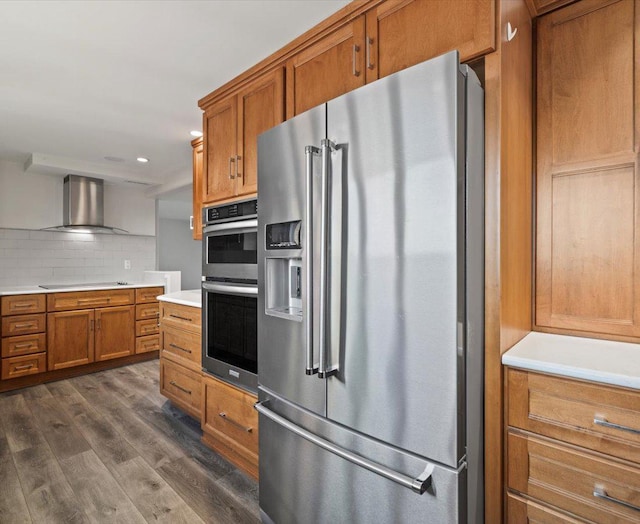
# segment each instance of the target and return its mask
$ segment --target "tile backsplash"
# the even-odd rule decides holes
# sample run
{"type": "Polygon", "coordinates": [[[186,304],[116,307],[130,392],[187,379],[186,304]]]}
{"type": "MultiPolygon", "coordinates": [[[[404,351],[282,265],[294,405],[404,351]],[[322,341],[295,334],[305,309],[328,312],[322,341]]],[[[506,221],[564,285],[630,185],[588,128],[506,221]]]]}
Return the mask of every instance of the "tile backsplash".
{"type": "Polygon", "coordinates": [[[156,262],[156,237],[150,236],[94,234],[0,228],[0,286],[16,286],[58,283],[95,282],[123,280],[132,282],[141,281],[145,270],[154,270],[156,262]],[[124,260],[131,261],[131,269],[124,269],[124,260]]]}

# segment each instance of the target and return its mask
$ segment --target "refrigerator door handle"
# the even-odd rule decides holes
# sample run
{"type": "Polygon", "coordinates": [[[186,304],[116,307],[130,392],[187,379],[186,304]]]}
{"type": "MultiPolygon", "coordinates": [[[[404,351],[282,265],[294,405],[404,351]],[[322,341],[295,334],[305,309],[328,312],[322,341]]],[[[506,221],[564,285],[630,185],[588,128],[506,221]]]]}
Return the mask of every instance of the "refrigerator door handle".
{"type": "Polygon", "coordinates": [[[399,472],[347,450],[305,429],[298,426],[270,409],[265,405],[267,401],[260,401],[253,406],[259,413],[288,430],[323,449],[332,453],[344,459],[405,487],[420,495],[431,487],[433,472],[435,468],[434,464],[428,462],[425,469],[418,477],[414,478],[399,472]]]}
{"type": "Polygon", "coordinates": [[[331,141],[324,138],[321,142],[322,157],[321,200],[320,278],[319,321],[320,328],[319,339],[319,366],[318,377],[322,379],[329,377],[337,373],[337,369],[327,365],[327,331],[328,281],[329,277],[328,272],[328,237],[330,225],[330,197],[329,193],[330,183],[330,177],[331,153],[336,150],[335,144],[331,141]]]}
{"type": "Polygon", "coordinates": [[[305,281],[307,301],[305,315],[305,328],[306,364],[305,371],[306,375],[312,375],[318,373],[318,366],[315,367],[313,351],[313,210],[313,155],[320,155],[320,149],[313,146],[305,146],[305,152],[306,166],[305,189],[306,210],[305,211],[305,248],[306,254],[305,277],[305,281]]]}

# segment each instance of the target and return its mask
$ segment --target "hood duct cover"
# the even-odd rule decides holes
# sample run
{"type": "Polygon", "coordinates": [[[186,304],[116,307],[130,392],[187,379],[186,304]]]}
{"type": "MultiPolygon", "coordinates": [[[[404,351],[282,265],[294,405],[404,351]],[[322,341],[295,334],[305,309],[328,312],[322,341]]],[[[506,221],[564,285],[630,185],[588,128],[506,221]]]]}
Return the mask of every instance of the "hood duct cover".
{"type": "Polygon", "coordinates": [[[46,229],[51,230],[114,234],[128,232],[122,229],[104,226],[104,181],[100,179],[68,174],[64,179],[63,196],[63,225],[46,229]]]}

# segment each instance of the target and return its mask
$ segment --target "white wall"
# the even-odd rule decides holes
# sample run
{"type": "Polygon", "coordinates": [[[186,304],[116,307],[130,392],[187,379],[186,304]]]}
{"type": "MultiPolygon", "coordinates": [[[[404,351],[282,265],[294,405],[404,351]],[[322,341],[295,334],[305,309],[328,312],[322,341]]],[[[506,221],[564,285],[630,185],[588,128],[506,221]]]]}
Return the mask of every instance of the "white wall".
{"type": "Polygon", "coordinates": [[[157,247],[158,257],[158,269],[166,271],[171,270],[181,270],[181,289],[200,289],[201,283],[201,242],[193,240],[188,220],[181,220],[160,218],[158,222],[157,247]]]}
{"type": "MultiPolygon", "coordinates": [[[[32,230],[61,225],[63,213],[63,177],[30,174],[26,174],[21,164],[12,162],[0,161],[0,228],[25,229],[32,230]]],[[[104,211],[105,225],[124,229],[135,235],[155,235],[155,200],[144,195],[144,188],[105,184],[104,198],[105,204],[104,211]]]]}

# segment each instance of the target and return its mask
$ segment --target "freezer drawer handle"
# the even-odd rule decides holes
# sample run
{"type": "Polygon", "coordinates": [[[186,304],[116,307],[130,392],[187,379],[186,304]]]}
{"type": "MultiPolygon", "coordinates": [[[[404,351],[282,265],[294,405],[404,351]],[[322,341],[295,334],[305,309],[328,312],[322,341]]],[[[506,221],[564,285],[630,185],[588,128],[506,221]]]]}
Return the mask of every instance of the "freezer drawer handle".
{"type": "Polygon", "coordinates": [[[435,468],[434,464],[428,463],[425,469],[417,478],[413,478],[404,474],[391,469],[383,465],[346,450],[296,425],[285,418],[277,414],[264,405],[268,401],[261,401],[254,405],[255,409],[260,413],[288,430],[322,448],[344,459],[414,491],[415,493],[422,494],[431,486],[432,480],[432,475],[435,468]]]}
{"type": "Polygon", "coordinates": [[[594,418],[594,424],[610,428],[628,432],[636,434],[640,434],[640,430],[636,429],[630,427],[609,422],[606,418],[600,415],[596,415],[594,418]]]}
{"type": "Polygon", "coordinates": [[[630,509],[640,512],[640,507],[634,505],[622,500],[609,496],[606,491],[604,487],[597,485],[594,488],[593,495],[594,497],[603,499],[608,501],[614,503],[618,504],[630,509]]]}

